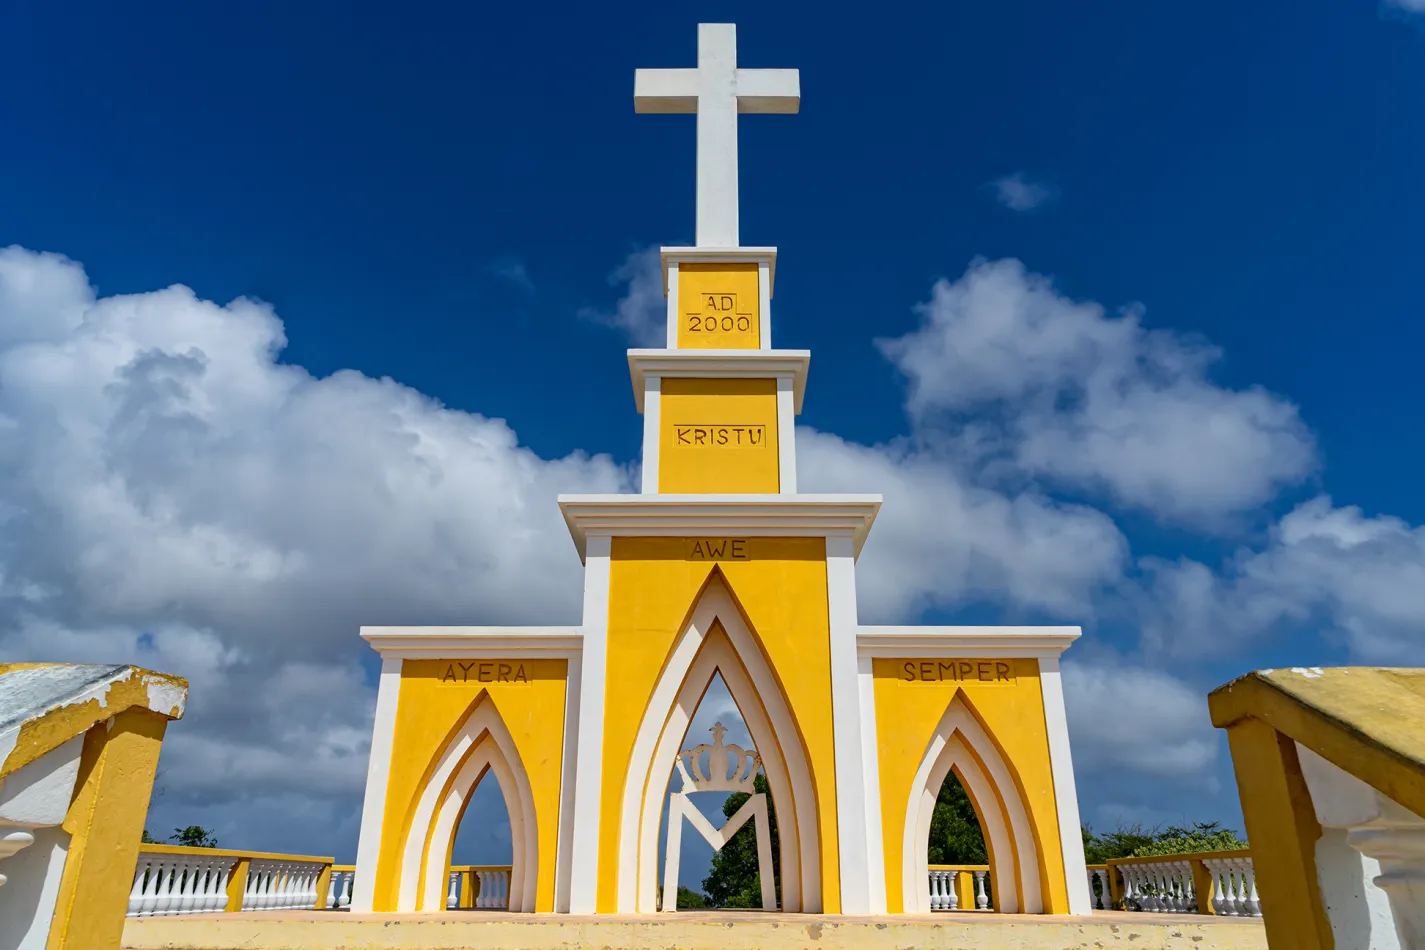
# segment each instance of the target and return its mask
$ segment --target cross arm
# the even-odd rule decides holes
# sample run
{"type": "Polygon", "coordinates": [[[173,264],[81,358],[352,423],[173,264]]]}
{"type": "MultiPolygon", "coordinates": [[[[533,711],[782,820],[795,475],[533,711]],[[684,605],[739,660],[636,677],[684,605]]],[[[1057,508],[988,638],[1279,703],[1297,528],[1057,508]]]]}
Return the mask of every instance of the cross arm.
{"type": "Polygon", "coordinates": [[[799,112],[800,91],[799,86],[799,69],[736,69],[736,82],[739,113],[792,114],[799,112]]]}
{"type": "Polygon", "coordinates": [[[698,70],[694,68],[680,69],[635,69],[635,113],[696,113],[698,100],[698,70]]]}

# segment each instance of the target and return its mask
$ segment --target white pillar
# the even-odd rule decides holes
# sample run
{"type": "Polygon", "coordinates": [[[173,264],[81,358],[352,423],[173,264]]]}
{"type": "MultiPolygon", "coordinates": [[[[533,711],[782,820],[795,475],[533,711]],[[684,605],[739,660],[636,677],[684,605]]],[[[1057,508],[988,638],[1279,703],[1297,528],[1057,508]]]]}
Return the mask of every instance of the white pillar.
{"type": "Polygon", "coordinates": [[[1297,744],[1298,755],[1317,817],[1324,831],[1315,848],[1318,882],[1337,947],[1360,947],[1372,950],[1412,950],[1425,945],[1425,820],[1307,748],[1297,744]]]}
{"type": "Polygon", "coordinates": [[[573,869],[569,889],[569,913],[590,914],[596,910],[600,831],[605,679],[611,564],[611,537],[592,535],[586,539],[582,654],[580,662],[580,689],[572,838],[570,860],[573,869]]]}
{"type": "Polygon", "coordinates": [[[371,913],[374,897],[376,872],[381,848],[388,779],[392,755],[402,664],[401,658],[383,657],[379,682],[369,761],[351,902],[352,912],[371,913]]]}
{"type": "Polygon", "coordinates": [[[1058,829],[1068,893],[1069,914],[1086,915],[1093,913],[1093,899],[1087,880],[1079,811],[1066,716],[1066,711],[1058,656],[1041,657],[1038,662],[1058,820],[1058,829]]]}
{"type": "Polygon", "coordinates": [[[883,863],[873,865],[870,854],[870,825],[864,769],[863,714],[858,673],[857,634],[858,628],[853,539],[849,536],[827,538],[827,576],[830,631],[830,651],[841,910],[842,914],[863,915],[873,913],[871,877],[883,873],[883,863]]]}

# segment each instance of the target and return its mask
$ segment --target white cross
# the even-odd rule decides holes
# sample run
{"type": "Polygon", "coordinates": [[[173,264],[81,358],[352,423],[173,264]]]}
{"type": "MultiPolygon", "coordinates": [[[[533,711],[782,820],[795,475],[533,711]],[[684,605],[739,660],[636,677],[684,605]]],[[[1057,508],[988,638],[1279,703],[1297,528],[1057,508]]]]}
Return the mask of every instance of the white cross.
{"type": "Polygon", "coordinates": [[[799,108],[799,74],[797,69],[741,69],[736,67],[736,28],[734,24],[698,24],[698,67],[677,69],[637,69],[635,76],[635,112],[640,113],[697,113],[697,154],[696,245],[700,247],[739,247],[737,143],[737,113],[796,113],[799,108]]]}

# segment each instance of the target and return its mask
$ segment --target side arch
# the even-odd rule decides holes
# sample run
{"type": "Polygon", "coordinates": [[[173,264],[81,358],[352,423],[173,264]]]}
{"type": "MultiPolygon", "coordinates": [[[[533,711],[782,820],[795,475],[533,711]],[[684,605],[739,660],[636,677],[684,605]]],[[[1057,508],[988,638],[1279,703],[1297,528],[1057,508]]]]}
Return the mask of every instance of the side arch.
{"type": "Polygon", "coordinates": [[[512,839],[512,861],[509,905],[511,910],[530,912],[534,911],[538,866],[538,828],[531,787],[517,748],[491,697],[486,692],[480,696],[442,752],[415,805],[401,849],[397,907],[399,912],[444,911],[446,874],[460,816],[473,789],[483,776],[491,773],[499,786],[508,812],[512,839]]]}
{"type": "Polygon", "coordinates": [[[640,723],[631,756],[621,804],[617,906],[621,913],[650,913],[657,909],[657,852],[663,802],[672,776],[674,758],[684,741],[689,722],[714,675],[720,672],[761,756],[776,811],[779,829],[783,911],[821,912],[821,871],[816,797],[808,758],[789,706],[757,640],[717,571],[699,597],[686,627],[673,646],[640,723]]]}
{"type": "Polygon", "coordinates": [[[986,837],[996,909],[1004,913],[1043,913],[1040,863],[1034,829],[1011,767],[961,691],[956,693],[934,730],[911,787],[903,840],[902,890],[906,913],[930,913],[927,854],[931,820],[939,791],[948,773],[953,770],[969,795],[986,837]]]}

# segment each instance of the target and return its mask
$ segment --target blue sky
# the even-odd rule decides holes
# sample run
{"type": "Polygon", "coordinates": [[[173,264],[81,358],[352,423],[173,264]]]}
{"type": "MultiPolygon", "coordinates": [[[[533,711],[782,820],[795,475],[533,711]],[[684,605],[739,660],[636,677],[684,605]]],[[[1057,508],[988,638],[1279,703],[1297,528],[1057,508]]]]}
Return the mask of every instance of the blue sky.
{"type": "Polygon", "coordinates": [[[693,121],[632,113],[633,68],[693,65],[697,21],[737,21],[742,64],[801,69],[802,113],[741,121],[743,242],[780,246],[774,343],[814,351],[800,443],[804,488],[885,492],[886,509],[862,561],[862,619],[1083,623],[1069,685],[1084,815],[1096,826],[1204,818],[1240,823],[1225,745],[1207,723],[1203,695],[1235,674],[1258,666],[1425,662],[1425,500],[1419,491],[1420,222],[1425,220],[1425,14],[1400,4],[1265,1],[1251,4],[987,3],[892,8],[717,4],[620,6],[281,4],[10,5],[1,16],[0,248],[0,455],[0,654],[26,659],[133,660],[193,678],[192,715],[171,731],[153,824],[206,823],[231,845],[353,855],[372,694],[372,659],[354,634],[359,623],[573,620],[579,567],[552,502],[561,490],[622,490],[634,484],[639,433],[622,352],[650,323],[646,248],[692,237],[693,121]]]}

